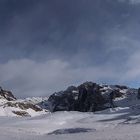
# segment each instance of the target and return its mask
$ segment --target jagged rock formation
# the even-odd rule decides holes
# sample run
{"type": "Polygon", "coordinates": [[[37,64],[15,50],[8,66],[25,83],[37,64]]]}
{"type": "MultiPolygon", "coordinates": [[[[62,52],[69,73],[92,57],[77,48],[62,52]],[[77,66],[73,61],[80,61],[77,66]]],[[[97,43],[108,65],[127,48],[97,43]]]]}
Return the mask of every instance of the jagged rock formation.
{"type": "Polygon", "coordinates": [[[39,106],[38,104],[43,101],[43,98],[29,98],[21,100],[22,99],[16,99],[16,97],[11,93],[13,92],[5,90],[0,87],[0,116],[34,116],[42,114],[45,114],[47,110],[44,109],[39,106]]]}
{"type": "Polygon", "coordinates": [[[48,102],[50,109],[52,112],[59,111],[78,111],[87,112],[91,111],[92,112],[102,110],[110,107],[114,107],[116,106],[114,100],[117,98],[123,97],[123,96],[128,90],[129,89],[125,86],[116,85],[112,86],[105,85],[101,85],[94,83],[90,82],[86,82],[77,87],[72,86],[67,88],[65,91],[60,91],[62,92],[55,93],[49,97],[48,102]]]}
{"type": "Polygon", "coordinates": [[[89,112],[93,112],[103,110],[108,108],[123,107],[129,107],[127,106],[134,108],[135,105],[139,105],[140,103],[140,90],[128,88],[129,87],[118,85],[103,85],[91,82],[86,82],[76,87],[72,86],[68,87],[65,91],[58,92],[53,94],[48,98],[37,98],[37,97],[22,99],[16,99],[12,93],[12,92],[0,88],[0,116],[34,116],[38,115],[45,114],[48,110],[52,112],[59,111],[74,111],[89,112]]]}
{"type": "Polygon", "coordinates": [[[9,101],[10,101],[16,100],[16,96],[15,98],[11,91],[3,90],[1,86],[0,88],[0,99],[3,98],[9,101]]]}

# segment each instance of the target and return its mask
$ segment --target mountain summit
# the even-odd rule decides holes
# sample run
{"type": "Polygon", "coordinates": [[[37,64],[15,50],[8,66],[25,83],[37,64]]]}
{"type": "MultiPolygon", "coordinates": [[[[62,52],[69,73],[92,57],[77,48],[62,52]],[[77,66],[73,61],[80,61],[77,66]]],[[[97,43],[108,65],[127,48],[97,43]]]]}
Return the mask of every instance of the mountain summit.
{"type": "Polygon", "coordinates": [[[103,110],[108,108],[112,108],[124,106],[130,106],[140,103],[140,101],[138,97],[138,91],[137,89],[133,89],[126,86],[118,85],[103,85],[91,82],[86,82],[76,87],[74,86],[69,87],[64,91],[58,92],[51,95],[48,100],[49,105],[52,112],[59,111],[72,111],[89,112],[93,112],[103,110]]]}

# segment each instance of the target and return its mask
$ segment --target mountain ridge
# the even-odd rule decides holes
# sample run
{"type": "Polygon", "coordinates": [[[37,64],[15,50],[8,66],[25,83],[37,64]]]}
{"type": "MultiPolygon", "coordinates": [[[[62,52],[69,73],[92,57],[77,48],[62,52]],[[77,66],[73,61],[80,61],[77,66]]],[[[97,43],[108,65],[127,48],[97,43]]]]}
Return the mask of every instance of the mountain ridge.
{"type": "Polygon", "coordinates": [[[115,85],[99,84],[92,82],[86,82],[78,86],[69,86],[66,90],[54,93],[48,97],[35,97],[22,99],[18,99],[14,96],[12,92],[0,88],[0,116],[35,116],[48,113],[48,112],[65,111],[71,111],[90,112],[94,112],[104,110],[109,108],[124,107],[129,106],[127,107],[134,106],[140,104],[139,96],[140,94],[140,89],[130,88],[124,85],[115,85]]]}
{"type": "Polygon", "coordinates": [[[129,97],[126,97],[130,94],[133,96],[137,97],[138,91],[138,89],[129,88],[129,87],[122,85],[107,85],[99,84],[91,82],[86,82],[76,87],[74,86],[68,87],[66,90],[52,94],[48,99],[50,105],[50,109],[52,112],[59,111],[74,111],[89,112],[93,112],[103,110],[109,108],[114,108],[117,106],[118,106],[115,100],[117,99],[126,98],[126,99],[129,97]]]}

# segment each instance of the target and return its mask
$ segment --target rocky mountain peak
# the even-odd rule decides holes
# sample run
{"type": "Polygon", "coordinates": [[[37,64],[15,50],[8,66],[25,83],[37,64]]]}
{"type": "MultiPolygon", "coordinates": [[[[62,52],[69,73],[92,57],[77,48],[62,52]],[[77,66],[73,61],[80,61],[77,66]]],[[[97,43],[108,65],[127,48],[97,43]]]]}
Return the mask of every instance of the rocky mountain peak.
{"type": "Polygon", "coordinates": [[[0,98],[3,98],[9,101],[17,100],[16,99],[16,98],[12,93],[11,91],[4,90],[1,86],[0,89],[0,98]]]}
{"type": "Polygon", "coordinates": [[[118,85],[101,85],[96,83],[90,82],[86,82],[76,87],[75,86],[71,86],[69,87],[64,91],[58,92],[54,94],[51,95],[48,100],[48,104],[50,105],[50,109],[52,112],[59,111],[76,111],[87,112],[91,111],[92,112],[102,110],[108,108],[117,106],[117,102],[115,100],[119,99],[123,99],[125,96],[125,99],[128,99],[130,94],[131,95],[135,97],[138,93],[137,94],[137,90],[131,89],[126,86],[118,85]]]}

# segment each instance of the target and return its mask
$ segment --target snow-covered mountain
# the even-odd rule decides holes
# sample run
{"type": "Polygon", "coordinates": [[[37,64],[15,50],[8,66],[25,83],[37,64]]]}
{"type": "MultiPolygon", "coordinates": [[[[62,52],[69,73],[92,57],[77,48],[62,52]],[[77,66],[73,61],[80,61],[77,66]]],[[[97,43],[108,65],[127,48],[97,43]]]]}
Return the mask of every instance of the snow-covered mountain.
{"type": "Polygon", "coordinates": [[[69,87],[64,91],[59,92],[52,94],[49,98],[47,102],[48,102],[50,109],[52,112],[59,111],[73,111],[88,112],[92,112],[104,110],[108,108],[123,107],[131,107],[140,104],[140,101],[138,97],[138,91],[137,89],[133,89],[126,86],[116,85],[103,85],[95,83],[90,82],[86,82],[76,87],[74,86],[69,87]]]}
{"type": "Polygon", "coordinates": [[[94,112],[104,110],[110,108],[123,107],[136,108],[140,106],[140,101],[138,91],[137,89],[133,89],[126,86],[118,85],[104,85],[91,82],[86,82],[76,87],[72,86],[68,87],[66,90],[52,94],[49,98],[45,97],[36,97],[21,99],[16,99],[16,97],[10,91],[4,90],[0,87],[0,116],[35,116],[48,113],[50,110],[50,112],[63,111],[71,111],[90,112],[94,112]]]}
{"type": "Polygon", "coordinates": [[[85,140],[103,140],[139,140],[140,134],[140,90],[118,85],[103,85],[90,82],[86,82],[76,87],[73,86],[69,87],[64,91],[52,94],[49,98],[36,97],[23,99],[16,99],[12,93],[1,88],[0,95],[0,139],[5,140],[10,140],[12,139],[19,140],[71,140],[73,139],[78,140],[84,139],[85,140]],[[25,116],[23,117],[16,117],[18,116],[25,116]],[[26,116],[32,116],[30,117],[24,117],[26,116]]]}
{"type": "Polygon", "coordinates": [[[38,105],[36,105],[43,101],[47,99],[45,98],[37,97],[22,99],[16,99],[16,98],[12,93],[12,92],[5,90],[4,91],[1,87],[0,90],[0,116],[35,116],[43,114],[46,114],[47,112],[47,110],[43,109],[38,105]]]}

